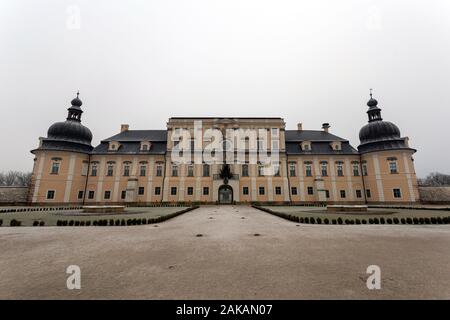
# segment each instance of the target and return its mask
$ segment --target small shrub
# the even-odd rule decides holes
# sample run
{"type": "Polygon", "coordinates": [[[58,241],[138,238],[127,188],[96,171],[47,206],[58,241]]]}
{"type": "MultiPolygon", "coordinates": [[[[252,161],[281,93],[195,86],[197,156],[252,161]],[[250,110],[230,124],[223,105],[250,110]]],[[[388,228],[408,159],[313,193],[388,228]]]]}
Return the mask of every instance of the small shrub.
{"type": "Polygon", "coordinates": [[[145,218],[142,219],[142,223],[143,225],[147,224],[147,219],[145,218]]]}
{"type": "Polygon", "coordinates": [[[425,220],[425,224],[431,224],[431,222],[430,218],[427,217],[423,220],[425,220]]]}
{"type": "Polygon", "coordinates": [[[419,223],[422,224],[426,223],[425,222],[424,218],[420,217],[419,219],[419,223]]]}
{"type": "Polygon", "coordinates": [[[437,219],[434,217],[433,216],[430,220],[432,224],[436,224],[437,223],[437,219]]]}
{"type": "Polygon", "coordinates": [[[91,225],[91,221],[89,220],[90,221],[86,221],[86,226],[90,226],[91,225]]]}
{"type": "Polygon", "coordinates": [[[315,220],[312,216],[310,219],[310,223],[313,224],[315,224],[316,221],[315,220]]]}
{"type": "Polygon", "coordinates": [[[38,226],[39,225],[39,221],[33,221],[33,226],[38,226]]]}
{"type": "Polygon", "coordinates": [[[383,224],[385,224],[385,220],[384,217],[381,217],[380,219],[380,223],[383,224]]]}
{"type": "Polygon", "coordinates": [[[374,224],[374,219],[370,218],[369,219],[369,224],[374,224]]]}
{"type": "Polygon", "coordinates": [[[62,224],[62,221],[58,220],[57,221],[56,225],[59,226],[63,225],[62,224]]]}
{"type": "Polygon", "coordinates": [[[142,220],[141,219],[137,219],[136,223],[138,224],[136,225],[141,225],[142,224],[142,220]]]}
{"type": "Polygon", "coordinates": [[[78,221],[75,221],[75,226],[80,226],[80,221],[76,220],[78,221]]]}
{"type": "Polygon", "coordinates": [[[322,222],[321,218],[317,218],[317,222],[316,220],[317,224],[321,224],[322,222]]]}
{"type": "Polygon", "coordinates": [[[394,224],[399,224],[399,219],[395,217],[393,220],[394,224]]]}
{"type": "Polygon", "coordinates": [[[380,222],[381,221],[377,218],[372,219],[374,220],[374,224],[379,224],[380,222]]]}
{"type": "MultiPolygon", "coordinates": [[[[443,225],[444,224],[448,224],[449,222],[449,218],[447,217],[446,217],[442,218],[443,225]]],[[[1,226],[1,222],[0,224],[1,226]]]]}
{"type": "Polygon", "coordinates": [[[67,226],[68,225],[68,221],[66,220],[62,222],[63,227],[64,226],[67,226]]]}
{"type": "Polygon", "coordinates": [[[69,226],[73,226],[74,225],[74,221],[72,220],[69,221],[69,226]]]}
{"type": "Polygon", "coordinates": [[[300,223],[304,223],[304,218],[302,217],[300,217],[299,220],[300,223]]]}
{"type": "Polygon", "coordinates": [[[442,224],[443,222],[441,217],[437,217],[437,222],[438,224],[442,224]]]}
{"type": "Polygon", "coordinates": [[[367,224],[367,220],[364,219],[360,222],[362,222],[362,224],[366,225],[367,224]]]}
{"type": "Polygon", "coordinates": [[[44,221],[40,221],[39,226],[44,226],[45,224],[45,222],[44,221]]]}
{"type": "Polygon", "coordinates": [[[2,226],[3,222],[2,218],[1,220],[0,218],[0,226],[2,226]]]}
{"type": "Polygon", "coordinates": [[[338,224],[341,225],[343,224],[343,222],[342,218],[339,217],[337,220],[338,224]]]}
{"type": "Polygon", "coordinates": [[[85,226],[85,221],[80,221],[80,226],[85,226]]]}
{"type": "Polygon", "coordinates": [[[392,224],[393,222],[391,218],[389,218],[386,220],[387,224],[392,224]]]}
{"type": "Polygon", "coordinates": [[[358,219],[356,219],[355,222],[355,224],[360,225],[361,223],[362,222],[358,219]]]}
{"type": "Polygon", "coordinates": [[[93,226],[98,226],[98,221],[96,220],[93,221],[93,226]]]}
{"type": "Polygon", "coordinates": [[[349,219],[345,219],[345,224],[350,224],[350,220],[349,219]]]}
{"type": "Polygon", "coordinates": [[[309,218],[307,217],[305,217],[304,220],[306,224],[309,224],[309,218]]]}
{"type": "Polygon", "coordinates": [[[108,225],[108,221],[109,220],[105,219],[103,221],[103,226],[107,226],[108,225]]]}
{"type": "Polygon", "coordinates": [[[115,222],[113,219],[110,219],[109,221],[109,225],[112,226],[114,226],[115,222]]]}
{"type": "Polygon", "coordinates": [[[407,224],[412,224],[413,222],[411,218],[407,218],[406,220],[407,224]]]}
{"type": "Polygon", "coordinates": [[[413,224],[418,224],[419,222],[418,218],[413,218],[413,224]]]}
{"type": "Polygon", "coordinates": [[[324,220],[324,224],[327,224],[328,226],[329,222],[328,218],[325,218],[324,220]]]}
{"type": "Polygon", "coordinates": [[[405,218],[401,218],[400,220],[402,224],[406,224],[406,219],[405,218]]]}
{"type": "Polygon", "coordinates": [[[136,225],[137,223],[137,219],[136,218],[132,220],[132,225],[136,225]]]}
{"type": "Polygon", "coordinates": [[[123,218],[121,221],[121,226],[125,226],[126,224],[126,222],[123,218]]]}
{"type": "Polygon", "coordinates": [[[336,219],[332,219],[332,224],[335,225],[337,224],[337,220],[336,219]]]}
{"type": "Polygon", "coordinates": [[[115,222],[115,226],[120,226],[120,221],[118,218],[115,222]]]}
{"type": "Polygon", "coordinates": [[[127,225],[132,225],[132,220],[130,219],[127,220],[127,225]]]}

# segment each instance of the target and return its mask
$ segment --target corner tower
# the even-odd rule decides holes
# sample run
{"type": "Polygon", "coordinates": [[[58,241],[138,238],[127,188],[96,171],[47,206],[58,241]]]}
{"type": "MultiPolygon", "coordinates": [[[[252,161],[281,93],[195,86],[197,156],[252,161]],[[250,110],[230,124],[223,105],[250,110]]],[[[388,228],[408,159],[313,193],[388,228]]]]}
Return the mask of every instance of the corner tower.
{"type": "Polygon", "coordinates": [[[359,135],[360,143],[358,150],[361,155],[361,160],[363,176],[366,192],[366,198],[368,202],[405,203],[412,203],[419,200],[416,175],[415,173],[413,155],[417,151],[409,146],[409,137],[401,137],[400,130],[396,125],[391,122],[382,120],[381,110],[378,106],[378,101],[372,97],[372,88],[370,94],[370,98],[367,104],[369,108],[367,112],[368,116],[368,123],[360,129],[359,135]]]}

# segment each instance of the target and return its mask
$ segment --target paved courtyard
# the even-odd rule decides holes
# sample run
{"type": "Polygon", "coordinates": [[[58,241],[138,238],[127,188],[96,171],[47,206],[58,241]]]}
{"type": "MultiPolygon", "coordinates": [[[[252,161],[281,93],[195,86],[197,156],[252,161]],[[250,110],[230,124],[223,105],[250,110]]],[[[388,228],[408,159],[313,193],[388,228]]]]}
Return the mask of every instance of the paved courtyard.
{"type": "Polygon", "coordinates": [[[205,206],[157,225],[121,227],[0,227],[0,299],[124,299],[311,299],[332,298],[342,299],[415,298],[435,299],[450,298],[450,225],[366,225],[362,226],[316,225],[302,225],[244,206],[205,206]],[[81,290],[67,290],[65,269],[70,265],[78,265],[81,269],[81,290]],[[366,286],[366,267],[377,264],[381,269],[381,290],[368,290],[366,286]]]}

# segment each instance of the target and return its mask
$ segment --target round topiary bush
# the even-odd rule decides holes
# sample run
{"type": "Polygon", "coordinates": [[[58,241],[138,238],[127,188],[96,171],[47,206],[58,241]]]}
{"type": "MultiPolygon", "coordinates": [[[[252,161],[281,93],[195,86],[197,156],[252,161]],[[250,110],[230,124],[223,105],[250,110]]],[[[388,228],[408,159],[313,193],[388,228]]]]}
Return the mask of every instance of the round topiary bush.
{"type": "Polygon", "coordinates": [[[309,224],[309,219],[310,218],[306,217],[305,216],[304,221],[306,224],[309,224]]]}
{"type": "Polygon", "coordinates": [[[336,219],[332,219],[332,224],[335,225],[337,224],[337,220],[336,219]]]}
{"type": "Polygon", "coordinates": [[[315,222],[315,218],[311,217],[310,220],[310,221],[311,224],[315,224],[316,220],[315,222]]]}
{"type": "Polygon", "coordinates": [[[2,218],[1,220],[0,218],[0,226],[2,226],[3,222],[2,218]]]}
{"type": "Polygon", "coordinates": [[[125,226],[126,224],[126,222],[123,218],[121,221],[121,226],[125,226]]]}
{"type": "Polygon", "coordinates": [[[425,224],[431,224],[431,222],[430,218],[427,217],[423,220],[425,220],[425,224]]]}
{"type": "Polygon", "coordinates": [[[316,222],[318,223],[316,224],[321,224],[322,222],[321,218],[317,218],[316,222]]]}
{"type": "Polygon", "coordinates": [[[115,222],[113,219],[110,219],[109,221],[109,225],[112,226],[114,226],[115,222]]]}
{"type": "Polygon", "coordinates": [[[132,225],[132,220],[130,219],[127,220],[127,225],[132,225]]]}
{"type": "Polygon", "coordinates": [[[362,224],[365,224],[363,225],[367,224],[367,220],[363,219],[362,222],[362,224]]]}
{"type": "Polygon", "coordinates": [[[345,219],[345,224],[350,224],[350,220],[349,219],[345,219]]]}
{"type": "Polygon", "coordinates": [[[437,219],[434,217],[433,216],[430,220],[432,224],[436,224],[437,223],[437,219]]]}
{"type": "Polygon", "coordinates": [[[300,223],[304,223],[304,218],[302,217],[300,217],[299,220],[300,223]]]}
{"type": "Polygon", "coordinates": [[[39,226],[44,226],[45,224],[45,222],[44,221],[40,221],[39,224],[39,226]]]}
{"type": "Polygon", "coordinates": [[[137,223],[137,219],[136,218],[132,220],[132,225],[136,225],[137,223]]]}
{"type": "Polygon", "coordinates": [[[68,221],[66,220],[65,219],[62,223],[63,226],[67,226],[68,225],[68,221]]]}
{"type": "Polygon", "coordinates": [[[115,222],[115,226],[120,226],[120,221],[118,218],[115,222]]]}
{"type": "Polygon", "coordinates": [[[91,221],[86,221],[86,226],[90,226],[91,225],[91,221]]]}
{"type": "Polygon", "coordinates": [[[419,223],[422,224],[426,223],[425,222],[424,218],[420,217],[419,219],[419,223]]]}
{"type": "Polygon", "coordinates": [[[374,224],[379,224],[380,222],[378,218],[374,218],[373,220],[374,224]]]}
{"type": "Polygon", "coordinates": [[[442,224],[442,222],[443,222],[441,217],[437,217],[437,222],[438,224],[442,224]]]}
{"type": "Polygon", "coordinates": [[[412,224],[413,222],[414,221],[410,218],[407,218],[406,220],[407,224],[412,224]]]}
{"type": "Polygon", "coordinates": [[[380,219],[380,223],[383,224],[385,224],[385,220],[384,217],[381,217],[380,219]]]}
{"type": "MultiPolygon", "coordinates": [[[[142,224],[145,224],[143,225],[147,224],[147,219],[145,218],[142,219],[142,224]]],[[[297,218],[298,218],[298,217],[297,216],[297,218]]]]}
{"type": "Polygon", "coordinates": [[[74,225],[74,221],[72,220],[69,221],[69,226],[73,226],[74,225]]]}
{"type": "Polygon", "coordinates": [[[93,221],[93,226],[98,226],[98,221],[96,220],[93,221]]]}
{"type": "Polygon", "coordinates": [[[448,224],[449,222],[449,218],[447,217],[446,217],[442,218],[443,225],[444,224],[448,224]]]}
{"type": "Polygon", "coordinates": [[[75,226],[80,226],[80,221],[75,221],[75,226]]]}
{"type": "Polygon", "coordinates": [[[39,225],[39,221],[33,221],[33,226],[38,226],[39,225]]]}
{"type": "Polygon", "coordinates": [[[392,224],[393,222],[391,218],[389,218],[386,220],[387,224],[392,224]]]}
{"type": "Polygon", "coordinates": [[[395,217],[393,220],[394,224],[399,224],[399,219],[395,217]]]}
{"type": "Polygon", "coordinates": [[[80,226],[85,226],[85,221],[80,221],[80,226]]]}
{"type": "Polygon", "coordinates": [[[413,218],[413,224],[419,224],[419,219],[417,218],[413,218]]]}
{"type": "Polygon", "coordinates": [[[138,224],[136,225],[141,225],[142,223],[142,219],[137,219],[136,223],[138,224]]]}
{"type": "Polygon", "coordinates": [[[360,225],[361,223],[362,222],[358,219],[356,219],[355,222],[355,224],[360,225]]]}
{"type": "Polygon", "coordinates": [[[327,224],[328,226],[329,222],[328,218],[325,218],[324,220],[324,224],[327,224]]]}
{"type": "Polygon", "coordinates": [[[56,225],[59,226],[63,225],[61,224],[63,223],[59,220],[58,219],[56,225]]]}
{"type": "Polygon", "coordinates": [[[400,220],[402,224],[406,224],[406,219],[405,218],[401,218],[400,220]]]}

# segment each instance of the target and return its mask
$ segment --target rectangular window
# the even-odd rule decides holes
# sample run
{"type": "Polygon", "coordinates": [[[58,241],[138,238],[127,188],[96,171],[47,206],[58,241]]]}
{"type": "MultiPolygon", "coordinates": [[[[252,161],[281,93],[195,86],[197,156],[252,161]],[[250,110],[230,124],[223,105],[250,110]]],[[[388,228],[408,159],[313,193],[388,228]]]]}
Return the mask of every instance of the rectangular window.
{"type": "Polygon", "coordinates": [[[111,195],[111,191],[105,191],[104,194],[104,199],[109,200],[111,195]]]}
{"type": "Polygon", "coordinates": [[[327,164],[325,163],[321,163],[321,172],[322,176],[327,176],[327,164]]]}
{"type": "Polygon", "coordinates": [[[264,176],[264,166],[261,164],[259,164],[258,167],[258,176],[264,176]]]}
{"type": "Polygon", "coordinates": [[[193,177],[194,175],[194,166],[192,165],[188,165],[187,170],[187,176],[189,177],[193,177]]]}
{"type": "Polygon", "coordinates": [[[390,173],[393,174],[394,174],[398,173],[397,168],[397,163],[395,161],[391,161],[389,164],[390,173]]]}
{"type": "Polygon", "coordinates": [[[124,170],[123,175],[125,176],[129,176],[130,174],[130,166],[129,164],[125,164],[124,166],[124,170]]]}
{"type": "Polygon", "coordinates": [[[243,195],[248,195],[249,193],[249,188],[247,187],[243,187],[243,195]]]}
{"type": "Polygon", "coordinates": [[[325,190],[325,194],[327,199],[331,197],[330,196],[329,190],[325,190]]]}
{"type": "Polygon", "coordinates": [[[353,167],[353,175],[355,176],[359,176],[359,166],[356,162],[352,167],[353,167]]]}
{"type": "Polygon", "coordinates": [[[313,189],[313,187],[309,186],[307,188],[307,194],[309,195],[313,195],[314,194],[313,189]]]}
{"type": "Polygon", "coordinates": [[[259,187],[259,195],[264,195],[265,193],[265,188],[263,187],[259,187]]]}
{"type": "Polygon", "coordinates": [[[145,165],[141,165],[140,168],[140,176],[146,176],[146,167],[145,165]]]}
{"type": "Polygon", "coordinates": [[[159,187],[155,187],[155,195],[160,195],[161,193],[161,187],[157,186],[159,187]]]}
{"type": "Polygon", "coordinates": [[[401,190],[399,189],[393,189],[393,192],[394,198],[401,198],[401,190]]]}
{"type": "Polygon", "coordinates": [[[370,189],[366,189],[366,194],[367,198],[371,198],[371,190],[370,189]]]}
{"type": "Polygon", "coordinates": [[[203,195],[209,195],[209,187],[203,187],[203,195]]]}
{"type": "Polygon", "coordinates": [[[204,164],[203,167],[203,177],[209,177],[210,175],[210,168],[209,164],[204,164]]]}
{"type": "Polygon", "coordinates": [[[97,176],[97,169],[98,167],[96,163],[92,164],[91,172],[91,176],[97,176]]]}
{"type": "Polygon", "coordinates": [[[272,164],[273,166],[274,176],[280,176],[280,164],[279,162],[277,163],[272,164]]]}
{"type": "Polygon", "coordinates": [[[143,187],[139,187],[138,190],[138,195],[144,195],[145,192],[145,188],[143,187]]]}
{"type": "Polygon", "coordinates": [[[361,198],[362,197],[362,193],[361,190],[356,190],[356,196],[357,198],[361,198]]]}
{"type": "Polygon", "coordinates": [[[124,191],[121,191],[121,197],[122,201],[124,199],[126,199],[126,190],[122,190],[124,191]]]}
{"type": "Polygon", "coordinates": [[[367,176],[367,172],[368,172],[367,168],[367,164],[365,163],[363,163],[362,166],[362,172],[363,176],[367,176]]]}
{"type": "Polygon", "coordinates": [[[171,187],[171,195],[176,195],[177,193],[177,187],[171,187]]]}
{"type": "Polygon", "coordinates": [[[291,187],[291,194],[293,195],[297,195],[298,194],[297,191],[297,187],[291,187]]]}
{"type": "Polygon", "coordinates": [[[60,167],[60,163],[58,162],[54,162],[52,163],[51,174],[58,174],[59,172],[60,167]]]}
{"type": "Polygon", "coordinates": [[[178,175],[178,166],[176,165],[172,165],[172,175],[173,177],[177,177],[178,175]]]}
{"type": "Polygon", "coordinates": [[[188,195],[192,196],[193,194],[193,187],[188,187],[187,190],[187,195],[188,195]]]}
{"type": "Polygon", "coordinates": [[[78,198],[79,200],[83,199],[84,193],[84,191],[79,191],[78,194],[78,198]]]}
{"type": "Polygon", "coordinates": [[[346,191],[344,190],[340,190],[340,197],[342,198],[346,198],[346,191]]]}
{"type": "Polygon", "coordinates": [[[51,200],[54,199],[55,195],[55,191],[53,190],[48,190],[47,193],[47,200],[51,200]]]}
{"type": "Polygon", "coordinates": [[[342,163],[338,163],[337,166],[337,176],[341,177],[344,176],[343,171],[343,165],[342,163]]]}
{"type": "Polygon", "coordinates": [[[243,164],[242,167],[242,176],[244,177],[248,177],[249,175],[248,164],[243,164]]]}
{"type": "Polygon", "coordinates": [[[87,161],[83,161],[82,166],[82,170],[81,174],[82,176],[86,176],[88,173],[88,169],[89,163],[87,161]]]}
{"type": "Polygon", "coordinates": [[[90,200],[94,199],[95,192],[92,190],[91,189],[88,193],[88,199],[92,199],[90,200]]]}
{"type": "Polygon", "coordinates": [[[275,194],[277,195],[281,195],[281,187],[277,186],[275,188],[275,194]]]}
{"type": "Polygon", "coordinates": [[[158,164],[156,167],[156,176],[162,176],[162,165],[158,164]]]}
{"type": "Polygon", "coordinates": [[[272,140],[272,150],[276,150],[275,151],[279,150],[279,141],[277,140],[272,140]]]}
{"type": "Polygon", "coordinates": [[[295,177],[296,175],[296,164],[294,163],[290,163],[289,166],[289,174],[291,177],[295,177]]]}
{"type": "Polygon", "coordinates": [[[113,176],[113,170],[114,168],[112,164],[108,164],[107,171],[107,176],[113,176]]]}
{"type": "Polygon", "coordinates": [[[311,177],[312,175],[312,168],[311,164],[306,164],[305,167],[305,173],[306,177],[311,177]]]}

